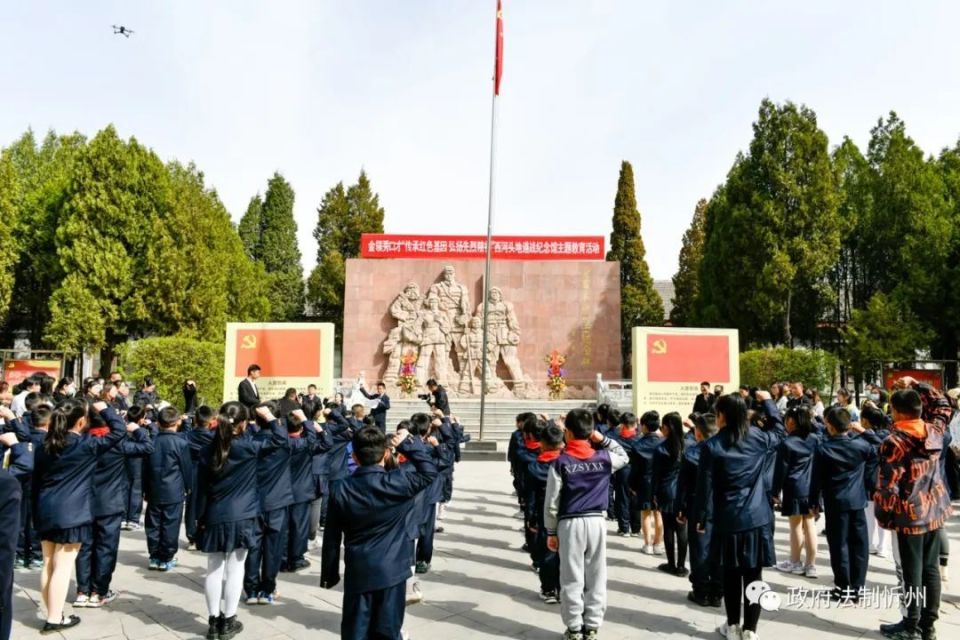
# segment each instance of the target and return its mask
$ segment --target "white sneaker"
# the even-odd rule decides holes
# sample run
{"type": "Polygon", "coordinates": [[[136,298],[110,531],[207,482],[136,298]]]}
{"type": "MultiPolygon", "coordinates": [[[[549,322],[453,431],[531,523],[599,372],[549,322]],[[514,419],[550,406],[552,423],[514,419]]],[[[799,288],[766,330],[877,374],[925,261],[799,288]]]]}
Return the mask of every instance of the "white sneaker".
{"type": "Polygon", "coordinates": [[[792,573],[797,567],[799,563],[795,563],[790,560],[784,560],[776,565],[777,570],[787,573],[792,573]]]}
{"type": "Polygon", "coordinates": [[[758,640],[758,636],[757,632],[748,630],[742,630],[742,640],[758,640]]]}
{"type": "Polygon", "coordinates": [[[654,545],[653,547],[653,551],[654,555],[660,556],[664,556],[665,554],[665,549],[663,545],[659,545],[654,545]]]}
{"type": "Polygon", "coordinates": [[[85,594],[78,594],[73,604],[73,608],[87,608],[89,605],[90,598],[85,594]]]}
{"type": "Polygon", "coordinates": [[[716,630],[720,635],[727,640],[742,640],[743,637],[740,625],[734,625],[730,626],[725,622],[716,630]]]}
{"type": "Polygon", "coordinates": [[[941,582],[945,584],[949,582],[949,576],[948,567],[941,565],[940,568],[941,582]]]}
{"type": "Polygon", "coordinates": [[[818,576],[816,565],[810,564],[812,565],[805,565],[803,568],[803,575],[808,578],[816,579],[818,576]]]}
{"type": "Polygon", "coordinates": [[[792,574],[797,575],[801,575],[801,576],[805,575],[806,570],[806,566],[801,562],[797,562],[791,572],[792,574]]]}
{"type": "Polygon", "coordinates": [[[871,545],[870,548],[870,554],[873,555],[880,555],[880,549],[879,547],[875,545],[871,545]]]}
{"type": "Polygon", "coordinates": [[[641,553],[648,555],[655,555],[655,549],[653,545],[644,545],[641,549],[641,553]]]}
{"type": "Polygon", "coordinates": [[[418,604],[423,602],[423,595],[419,581],[413,583],[406,596],[406,605],[411,605],[418,604]]]}

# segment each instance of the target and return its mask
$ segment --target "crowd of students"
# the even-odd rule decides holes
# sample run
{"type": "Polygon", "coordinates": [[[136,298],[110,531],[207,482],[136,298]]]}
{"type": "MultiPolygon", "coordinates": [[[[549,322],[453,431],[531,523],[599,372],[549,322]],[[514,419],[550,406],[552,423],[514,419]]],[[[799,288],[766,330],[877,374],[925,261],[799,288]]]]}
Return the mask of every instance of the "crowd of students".
{"type": "MultiPolygon", "coordinates": [[[[0,446],[9,453],[4,463],[0,521],[7,531],[18,531],[0,551],[0,590],[0,639],[10,637],[12,568],[41,571],[41,598],[46,617],[41,634],[57,633],[81,623],[78,615],[63,615],[72,574],[77,573],[73,608],[100,608],[118,598],[112,586],[122,530],[139,530],[143,504],[148,569],[163,572],[176,568],[181,526],[185,529],[190,549],[208,554],[204,591],[208,616],[207,640],[228,640],[244,629],[236,614],[242,600],[249,605],[272,604],[277,596],[277,574],[311,566],[305,556],[311,539],[318,548],[322,529],[322,586],[330,589],[340,581],[340,544],[346,548],[343,638],[401,637],[404,605],[423,599],[418,575],[430,572],[435,532],[441,531],[439,508],[453,497],[453,466],[459,460],[464,428],[436,406],[401,422],[396,433],[386,434],[385,415],[367,416],[364,404],[344,407],[342,394],[326,401],[310,393],[248,406],[229,401],[216,411],[206,406],[193,407],[189,415],[157,399],[153,382],[147,379],[129,404],[127,386],[116,373],[109,380],[86,379],[79,390],[69,378],[58,382],[39,375],[24,382],[0,409],[0,446]]],[[[189,380],[184,387],[186,403],[196,386],[189,380]]]]}
{"type": "Polygon", "coordinates": [[[805,391],[801,383],[778,385],[770,392],[744,387],[730,395],[714,394],[704,382],[692,415],[645,413],[639,418],[601,404],[592,415],[581,409],[552,420],[530,413],[518,414],[507,456],[524,524],[524,548],[539,575],[540,599],[559,606],[566,640],[596,639],[606,608],[606,520],[616,521],[619,536],[642,538],[640,553],[666,557],[658,570],[690,581],[689,601],[703,607],[726,607],[726,621],[717,631],[729,640],[756,640],[761,607],[756,597],[748,598],[748,585],[761,580],[765,567],[816,579],[817,521],[823,513],[834,586],[829,597],[839,603],[855,604],[864,598],[870,553],[885,556],[892,545],[900,585],[902,621],[880,627],[881,634],[895,640],[934,640],[942,582],[947,576],[948,539],[944,525],[951,512],[951,497],[960,499],[957,454],[948,425],[959,420],[956,392],[945,398],[933,388],[904,377],[891,397],[872,388],[869,399],[854,417],[848,392],[831,408],[818,407],[819,396],[805,391]],[[775,511],[789,521],[790,557],[777,564],[774,546],[775,511]]]}

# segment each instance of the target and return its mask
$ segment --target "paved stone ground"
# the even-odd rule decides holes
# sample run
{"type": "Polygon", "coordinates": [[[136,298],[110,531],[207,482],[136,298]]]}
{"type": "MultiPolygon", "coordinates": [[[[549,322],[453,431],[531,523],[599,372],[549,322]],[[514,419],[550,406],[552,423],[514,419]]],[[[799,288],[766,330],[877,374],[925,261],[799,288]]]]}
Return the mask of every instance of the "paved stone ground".
{"type": "MultiPolygon", "coordinates": [[[[468,461],[458,466],[454,498],[445,523],[447,533],[439,534],[432,572],[423,578],[426,603],[408,608],[405,628],[414,640],[441,640],[495,638],[557,639],[562,628],[557,607],[542,604],[537,597],[537,579],[520,547],[522,540],[505,463],[468,461]]],[[[143,532],[124,533],[114,587],[122,594],[114,604],[99,610],[81,609],[82,624],[61,636],[73,640],[198,639],[205,630],[206,615],[201,591],[205,565],[204,554],[180,550],[180,567],[168,573],[148,572],[143,532]]],[[[638,539],[609,537],[608,611],[601,635],[605,639],[715,637],[714,628],[723,621],[722,609],[700,609],[685,601],[689,581],[659,573],[655,568],[663,559],[640,554],[638,539]]],[[[311,553],[315,565],[297,574],[280,574],[278,605],[241,608],[239,615],[247,630],[239,637],[255,639],[314,639],[338,637],[341,592],[321,590],[318,586],[319,557],[311,553]]],[[[878,623],[898,620],[898,613],[893,608],[813,609],[809,602],[806,608],[791,606],[775,613],[764,613],[760,625],[760,636],[780,640],[807,638],[879,638],[878,623]]],[[[16,574],[13,639],[38,637],[39,573],[16,574]]],[[[955,577],[947,586],[941,610],[940,638],[960,638],[960,551],[956,551],[955,577]]],[[[829,588],[831,580],[825,541],[821,537],[819,566],[821,577],[815,581],[768,570],[763,577],[785,600],[790,587],[829,588]]],[[[883,589],[895,583],[893,563],[872,557],[868,582],[883,589]]],[[[783,519],[777,519],[778,554],[785,554],[788,537],[783,519]]],[[[954,550],[960,550],[960,519],[955,517],[949,524],[954,550]]]]}

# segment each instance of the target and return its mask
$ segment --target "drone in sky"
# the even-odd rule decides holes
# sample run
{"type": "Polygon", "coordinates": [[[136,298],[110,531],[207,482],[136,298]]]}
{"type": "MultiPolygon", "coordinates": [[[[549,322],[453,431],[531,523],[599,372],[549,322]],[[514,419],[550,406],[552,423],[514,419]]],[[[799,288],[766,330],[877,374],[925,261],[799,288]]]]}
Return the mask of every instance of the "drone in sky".
{"type": "Polygon", "coordinates": [[[128,38],[135,32],[131,30],[122,25],[118,26],[119,25],[112,25],[114,35],[122,35],[128,38]]]}

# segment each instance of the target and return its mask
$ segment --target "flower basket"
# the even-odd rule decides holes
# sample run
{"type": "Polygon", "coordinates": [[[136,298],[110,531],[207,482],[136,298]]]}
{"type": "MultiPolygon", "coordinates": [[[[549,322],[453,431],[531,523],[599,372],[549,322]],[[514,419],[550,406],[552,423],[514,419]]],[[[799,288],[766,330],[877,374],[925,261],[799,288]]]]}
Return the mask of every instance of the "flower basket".
{"type": "Polygon", "coordinates": [[[416,373],[416,356],[412,351],[408,351],[402,356],[400,374],[397,381],[397,385],[405,396],[410,396],[416,392],[419,382],[416,373]]]}
{"type": "Polygon", "coordinates": [[[552,400],[558,400],[562,398],[567,386],[565,377],[567,372],[563,368],[567,358],[557,350],[554,350],[544,358],[544,362],[548,365],[547,372],[547,385],[549,392],[549,398],[552,400]]]}

